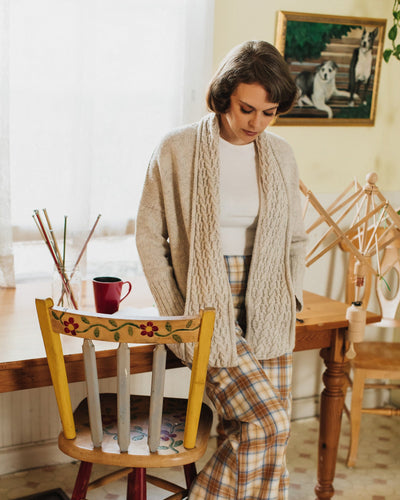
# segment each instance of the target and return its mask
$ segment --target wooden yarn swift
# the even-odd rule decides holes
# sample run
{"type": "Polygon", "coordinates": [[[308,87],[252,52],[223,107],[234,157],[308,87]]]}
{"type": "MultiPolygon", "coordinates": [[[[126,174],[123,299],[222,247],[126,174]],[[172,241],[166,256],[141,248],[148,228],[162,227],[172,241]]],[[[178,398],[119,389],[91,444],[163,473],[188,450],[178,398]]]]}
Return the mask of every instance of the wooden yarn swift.
{"type": "Polygon", "coordinates": [[[376,185],[377,173],[369,173],[366,177],[366,183],[363,187],[355,180],[345,189],[327,209],[323,207],[313,193],[300,180],[300,189],[306,198],[303,215],[304,219],[310,203],[317,212],[317,218],[306,230],[309,234],[324,223],[329,227],[308,253],[306,257],[306,267],[311,265],[337,245],[349,252],[352,263],[350,270],[353,276],[349,283],[353,290],[347,290],[353,306],[348,315],[350,348],[346,355],[351,358],[355,355],[353,343],[363,341],[363,331],[361,327],[365,313],[362,309],[368,302],[371,286],[371,279],[375,275],[377,279],[384,279],[382,269],[382,251],[400,237],[400,217],[388,201],[381,193],[376,185]],[[361,300],[362,288],[364,292],[364,301],[361,300]]]}

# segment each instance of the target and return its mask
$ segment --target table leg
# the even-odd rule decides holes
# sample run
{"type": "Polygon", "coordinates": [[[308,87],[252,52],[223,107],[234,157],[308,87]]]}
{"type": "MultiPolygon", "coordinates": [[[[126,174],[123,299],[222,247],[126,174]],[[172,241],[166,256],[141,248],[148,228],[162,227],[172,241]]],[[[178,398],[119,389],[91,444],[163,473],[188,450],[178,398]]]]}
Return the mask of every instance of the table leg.
{"type": "Polygon", "coordinates": [[[330,499],[334,494],[333,482],[334,478],[341,424],[342,413],[344,405],[344,394],[343,390],[345,379],[345,358],[344,354],[345,344],[345,329],[340,329],[336,331],[330,348],[321,349],[321,356],[324,360],[326,366],[326,370],[323,375],[324,388],[321,395],[320,410],[319,438],[318,459],[318,480],[315,489],[317,499],[321,500],[330,499]]]}

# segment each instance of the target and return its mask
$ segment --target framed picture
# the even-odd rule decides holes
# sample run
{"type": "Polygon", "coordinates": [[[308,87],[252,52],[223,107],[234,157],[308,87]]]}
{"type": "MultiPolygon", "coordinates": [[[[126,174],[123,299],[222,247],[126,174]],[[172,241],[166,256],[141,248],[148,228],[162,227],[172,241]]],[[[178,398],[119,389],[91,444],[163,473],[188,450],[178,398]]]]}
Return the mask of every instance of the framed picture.
{"type": "Polygon", "coordinates": [[[376,113],[378,89],[386,24],[386,19],[378,19],[311,14],[280,11],[278,15],[276,46],[287,62],[291,73],[298,89],[298,98],[295,105],[290,112],[278,117],[277,125],[373,125],[376,113]]]}

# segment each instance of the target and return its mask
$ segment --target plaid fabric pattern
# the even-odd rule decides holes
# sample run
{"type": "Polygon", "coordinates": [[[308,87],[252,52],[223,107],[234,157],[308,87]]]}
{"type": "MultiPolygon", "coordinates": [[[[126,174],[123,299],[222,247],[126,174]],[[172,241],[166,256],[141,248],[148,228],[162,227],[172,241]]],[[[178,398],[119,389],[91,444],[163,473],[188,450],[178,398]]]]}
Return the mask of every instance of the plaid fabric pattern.
{"type": "Polygon", "coordinates": [[[237,324],[238,324],[244,333],[246,330],[246,321],[245,298],[248,276],[251,260],[251,256],[224,256],[225,262],[230,284],[237,324]]]}
{"type": "MultiPolygon", "coordinates": [[[[291,352],[275,359],[258,361],[242,336],[237,335],[238,366],[225,368],[210,368],[207,377],[207,392],[225,426],[226,438],[197,477],[190,491],[189,500],[219,499],[234,500],[286,500],[288,496],[288,475],[286,467],[286,451],[290,427],[292,362],[291,352]]],[[[230,280],[233,275],[233,294],[240,289],[245,291],[245,285],[240,287],[240,275],[247,277],[245,265],[246,258],[234,257],[225,258],[230,280]]],[[[236,309],[244,309],[244,296],[241,302],[242,306],[236,309]]]]}

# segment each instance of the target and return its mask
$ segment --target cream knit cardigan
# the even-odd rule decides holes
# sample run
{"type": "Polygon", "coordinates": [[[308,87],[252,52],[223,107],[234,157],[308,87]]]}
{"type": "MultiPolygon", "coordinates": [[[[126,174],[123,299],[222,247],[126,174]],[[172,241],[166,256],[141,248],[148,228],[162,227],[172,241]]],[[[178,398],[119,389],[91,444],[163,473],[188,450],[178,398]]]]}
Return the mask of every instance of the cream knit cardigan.
{"type": "MultiPolygon", "coordinates": [[[[218,152],[219,126],[217,116],[210,113],[198,123],[175,130],[166,136],[152,156],[146,178],[137,218],[136,241],[144,272],[161,315],[196,314],[201,307],[212,306],[216,308],[216,321],[211,350],[210,366],[233,366],[237,364],[236,341],[232,297],[223,258],[219,229],[219,163],[218,152]]],[[[269,132],[265,132],[256,139],[257,160],[259,165],[260,203],[258,221],[246,294],[247,327],[246,338],[258,359],[271,359],[293,350],[295,338],[295,314],[302,306],[302,285],[306,238],[301,215],[298,170],[291,148],[283,139],[269,132]]],[[[194,346],[186,344],[172,348],[184,362],[191,362],[194,346]]]]}

